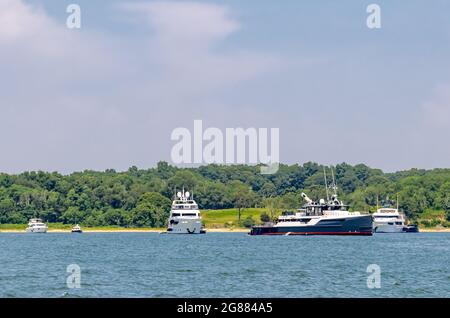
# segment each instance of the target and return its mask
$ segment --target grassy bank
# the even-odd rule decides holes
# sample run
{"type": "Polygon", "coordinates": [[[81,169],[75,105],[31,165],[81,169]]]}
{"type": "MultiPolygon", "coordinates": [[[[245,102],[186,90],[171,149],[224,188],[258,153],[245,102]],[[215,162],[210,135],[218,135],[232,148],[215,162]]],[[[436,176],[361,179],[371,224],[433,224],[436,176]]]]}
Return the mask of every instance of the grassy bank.
{"type": "Polygon", "coordinates": [[[447,219],[446,212],[442,210],[434,210],[428,209],[423,212],[418,219],[417,222],[421,228],[450,228],[450,223],[447,219]]]}
{"type": "Polygon", "coordinates": [[[263,208],[249,208],[241,210],[241,220],[239,221],[237,209],[208,210],[202,210],[202,216],[205,227],[210,228],[236,228],[243,227],[242,222],[246,219],[250,217],[254,220],[256,224],[261,223],[260,218],[261,214],[265,212],[267,213],[267,209],[263,208]]]}

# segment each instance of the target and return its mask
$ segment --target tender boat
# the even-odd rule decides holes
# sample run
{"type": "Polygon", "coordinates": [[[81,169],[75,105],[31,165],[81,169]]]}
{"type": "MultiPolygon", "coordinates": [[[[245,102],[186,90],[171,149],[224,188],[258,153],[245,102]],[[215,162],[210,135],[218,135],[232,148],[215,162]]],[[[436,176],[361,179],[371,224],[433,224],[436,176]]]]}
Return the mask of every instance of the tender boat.
{"type": "Polygon", "coordinates": [[[250,235],[358,235],[371,236],[373,232],[372,224],[373,220],[371,214],[363,214],[359,212],[348,212],[348,206],[338,199],[337,188],[333,174],[333,183],[334,193],[329,199],[328,194],[328,187],[325,173],[325,183],[327,190],[327,200],[322,199],[317,202],[313,201],[303,192],[302,197],[308,203],[296,213],[292,212],[283,213],[275,223],[252,227],[250,235]]]}
{"type": "Polygon", "coordinates": [[[82,229],[81,228],[78,224],[74,226],[71,231],[73,233],[82,233],[82,229]]]}
{"type": "Polygon", "coordinates": [[[48,229],[48,227],[41,219],[37,218],[33,218],[32,220],[31,218],[28,224],[28,228],[27,226],[26,231],[28,233],[47,233],[48,229]]]}
{"type": "Polygon", "coordinates": [[[183,191],[177,193],[177,198],[173,201],[168,223],[168,227],[165,233],[170,234],[202,234],[206,233],[203,227],[201,215],[197,204],[194,200],[189,198],[191,193],[185,192],[183,188],[183,191]]]}
{"type": "Polygon", "coordinates": [[[419,228],[418,225],[410,224],[411,225],[407,225],[403,228],[403,232],[408,233],[417,233],[419,232],[419,228]]]}

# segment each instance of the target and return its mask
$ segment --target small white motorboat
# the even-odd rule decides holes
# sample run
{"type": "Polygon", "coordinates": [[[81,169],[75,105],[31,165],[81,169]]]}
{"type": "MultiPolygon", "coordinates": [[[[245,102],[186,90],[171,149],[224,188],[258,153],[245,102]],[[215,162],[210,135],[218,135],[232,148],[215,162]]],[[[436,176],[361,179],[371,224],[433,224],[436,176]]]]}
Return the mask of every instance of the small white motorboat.
{"type": "Polygon", "coordinates": [[[73,233],[82,233],[82,229],[81,228],[78,224],[74,226],[71,231],[73,233]]]}
{"type": "Polygon", "coordinates": [[[33,218],[32,220],[31,218],[28,224],[28,228],[27,226],[26,231],[28,233],[45,233],[48,231],[48,227],[42,220],[37,218],[33,218]]]}

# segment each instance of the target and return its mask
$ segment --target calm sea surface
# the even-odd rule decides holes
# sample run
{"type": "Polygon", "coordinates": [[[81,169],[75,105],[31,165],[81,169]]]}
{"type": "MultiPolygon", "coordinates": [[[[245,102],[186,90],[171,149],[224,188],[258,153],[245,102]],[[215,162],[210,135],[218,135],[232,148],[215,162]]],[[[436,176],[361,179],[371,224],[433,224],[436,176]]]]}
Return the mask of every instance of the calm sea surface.
{"type": "Polygon", "coordinates": [[[0,233],[0,297],[450,297],[450,233],[377,234],[372,237],[297,236],[284,237],[250,237],[243,233],[209,233],[205,235],[162,235],[154,233],[42,234],[12,234],[0,233]],[[381,289],[371,289],[367,288],[367,267],[371,264],[377,264],[381,270],[381,289]],[[69,264],[77,264],[81,270],[81,289],[71,289],[67,287],[66,281],[70,274],[66,270],[69,264]]]}

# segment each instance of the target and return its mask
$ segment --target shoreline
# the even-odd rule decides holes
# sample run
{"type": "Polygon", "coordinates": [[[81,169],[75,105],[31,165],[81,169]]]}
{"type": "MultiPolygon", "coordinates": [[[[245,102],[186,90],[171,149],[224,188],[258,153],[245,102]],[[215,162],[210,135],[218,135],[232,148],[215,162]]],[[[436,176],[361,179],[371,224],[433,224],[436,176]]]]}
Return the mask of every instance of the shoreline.
{"type": "Polygon", "coordinates": [[[419,228],[419,234],[420,232],[425,233],[450,233],[450,228],[427,228],[423,229],[419,228]]]}
{"type": "MultiPolygon", "coordinates": [[[[144,229],[134,228],[126,229],[128,228],[108,229],[91,229],[83,229],[83,233],[158,233],[165,232],[165,229],[155,228],[148,228],[144,229]]],[[[210,229],[206,228],[207,233],[246,233],[250,231],[249,229],[241,228],[228,229],[226,228],[212,228],[210,229]]],[[[25,230],[11,229],[0,229],[0,233],[9,233],[18,234],[22,233],[26,234],[25,230]]],[[[71,233],[71,229],[49,229],[46,233],[71,233]]]]}
{"type": "MultiPolygon", "coordinates": [[[[136,228],[114,227],[87,227],[82,229],[84,233],[157,233],[166,232],[166,228],[136,228]]],[[[251,230],[249,228],[235,227],[230,228],[222,227],[212,227],[210,228],[206,227],[205,229],[207,233],[247,233],[251,230]]],[[[438,227],[431,228],[419,228],[419,233],[450,233],[450,228],[438,227]]],[[[25,227],[21,228],[13,225],[11,227],[5,226],[3,229],[0,224],[0,233],[25,233],[25,227]]],[[[55,226],[55,227],[50,226],[47,233],[72,233],[72,228],[62,227],[55,226]]]]}
{"type": "MultiPolygon", "coordinates": [[[[127,228],[107,229],[95,228],[91,229],[87,228],[88,229],[83,229],[83,233],[158,233],[165,232],[165,228],[147,228],[143,229],[137,228],[127,228]]],[[[251,229],[243,228],[232,228],[234,229],[226,228],[206,228],[207,233],[248,233],[251,229]]],[[[420,233],[450,233],[450,228],[425,228],[420,230],[419,234],[420,233]]],[[[0,229],[0,233],[16,233],[14,234],[26,233],[25,230],[11,229],[0,229]]],[[[71,229],[49,229],[47,233],[71,233],[71,229]]]]}

